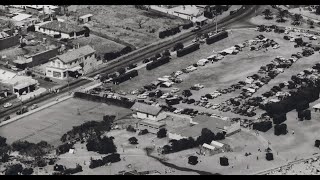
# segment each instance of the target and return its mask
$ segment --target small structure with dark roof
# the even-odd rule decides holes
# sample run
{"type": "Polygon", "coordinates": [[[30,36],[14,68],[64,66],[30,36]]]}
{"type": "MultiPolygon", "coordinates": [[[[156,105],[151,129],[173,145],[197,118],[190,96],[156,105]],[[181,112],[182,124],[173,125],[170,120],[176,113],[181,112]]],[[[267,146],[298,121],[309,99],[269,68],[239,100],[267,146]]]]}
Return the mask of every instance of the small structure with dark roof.
{"type": "Polygon", "coordinates": [[[61,35],[61,38],[74,39],[79,37],[84,36],[85,30],[85,28],[77,25],[66,23],[55,20],[48,23],[41,25],[38,29],[38,31],[46,34],[52,36],[57,35],[61,35]]]}
{"type": "Polygon", "coordinates": [[[133,115],[140,119],[147,119],[157,121],[166,118],[166,117],[167,116],[162,113],[161,112],[162,108],[160,107],[149,105],[144,103],[136,102],[131,108],[131,110],[135,111],[137,113],[133,115]]]}

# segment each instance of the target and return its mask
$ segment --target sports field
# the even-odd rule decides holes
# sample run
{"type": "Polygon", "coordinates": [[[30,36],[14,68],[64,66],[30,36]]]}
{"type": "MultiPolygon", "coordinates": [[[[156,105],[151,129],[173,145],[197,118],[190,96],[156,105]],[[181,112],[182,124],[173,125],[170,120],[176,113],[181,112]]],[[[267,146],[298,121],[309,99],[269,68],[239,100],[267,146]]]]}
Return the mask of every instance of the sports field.
{"type": "Polygon", "coordinates": [[[6,137],[9,144],[17,140],[25,140],[36,143],[42,140],[46,141],[51,144],[56,146],[60,144],[60,138],[63,134],[72,129],[73,126],[77,126],[84,123],[84,122],[93,120],[97,121],[101,121],[104,115],[108,114],[112,115],[116,115],[121,118],[131,113],[129,109],[122,108],[101,103],[86,101],[78,99],[70,99],[63,102],[57,104],[14,122],[0,128],[0,136],[6,137]]]}

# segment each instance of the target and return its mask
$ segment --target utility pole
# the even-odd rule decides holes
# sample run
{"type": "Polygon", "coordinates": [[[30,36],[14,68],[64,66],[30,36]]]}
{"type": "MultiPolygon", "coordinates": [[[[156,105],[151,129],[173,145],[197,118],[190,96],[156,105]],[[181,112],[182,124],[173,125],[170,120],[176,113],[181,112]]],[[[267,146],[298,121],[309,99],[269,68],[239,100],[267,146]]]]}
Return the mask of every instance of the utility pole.
{"type": "MultiPolygon", "coordinates": [[[[216,35],[217,33],[217,14],[215,17],[216,29],[216,35]]],[[[215,14],[216,14],[216,13],[215,12],[215,14]]]]}

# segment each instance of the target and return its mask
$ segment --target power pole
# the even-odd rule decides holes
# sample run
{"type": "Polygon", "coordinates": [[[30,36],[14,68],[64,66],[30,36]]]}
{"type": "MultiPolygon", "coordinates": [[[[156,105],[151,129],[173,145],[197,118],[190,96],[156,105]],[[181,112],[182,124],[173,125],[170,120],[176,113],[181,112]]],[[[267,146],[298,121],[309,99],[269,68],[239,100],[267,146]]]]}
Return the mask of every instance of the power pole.
{"type": "Polygon", "coordinates": [[[217,33],[217,16],[215,16],[216,29],[216,35],[217,33]]]}

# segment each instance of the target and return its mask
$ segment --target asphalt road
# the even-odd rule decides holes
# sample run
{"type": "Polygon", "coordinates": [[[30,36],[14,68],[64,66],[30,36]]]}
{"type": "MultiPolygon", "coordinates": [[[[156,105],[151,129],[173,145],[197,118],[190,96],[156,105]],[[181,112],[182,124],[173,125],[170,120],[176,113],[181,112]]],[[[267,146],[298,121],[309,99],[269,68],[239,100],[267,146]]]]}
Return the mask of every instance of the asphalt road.
{"type": "MultiPolygon", "coordinates": [[[[106,67],[100,69],[87,75],[89,77],[93,77],[98,74],[103,73],[109,74],[115,72],[119,69],[123,67],[127,67],[130,63],[136,63],[152,56],[158,53],[162,53],[164,50],[172,48],[174,44],[180,42],[184,43],[190,41],[196,37],[200,33],[207,33],[211,31],[215,30],[215,23],[204,25],[200,31],[196,32],[189,32],[182,35],[165,41],[155,45],[148,46],[144,48],[139,49],[133,52],[119,58],[116,61],[115,59],[113,64],[106,67]]],[[[220,29],[224,27],[228,27],[233,24],[238,24],[236,23],[242,22],[253,16],[255,12],[259,7],[258,5],[244,5],[241,9],[234,14],[225,18],[221,19],[217,24],[217,28],[220,29]]],[[[87,84],[92,81],[82,79],[78,79],[70,83],[69,87],[65,86],[60,88],[60,92],[57,94],[47,94],[41,97],[31,100],[27,102],[23,103],[23,106],[31,106],[32,104],[39,103],[46,100],[53,99],[62,94],[68,93],[69,89],[71,91],[79,87],[87,84]]],[[[14,113],[20,109],[21,104],[16,104],[11,107],[1,111],[0,113],[0,117],[3,118],[14,113]]]]}

